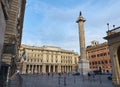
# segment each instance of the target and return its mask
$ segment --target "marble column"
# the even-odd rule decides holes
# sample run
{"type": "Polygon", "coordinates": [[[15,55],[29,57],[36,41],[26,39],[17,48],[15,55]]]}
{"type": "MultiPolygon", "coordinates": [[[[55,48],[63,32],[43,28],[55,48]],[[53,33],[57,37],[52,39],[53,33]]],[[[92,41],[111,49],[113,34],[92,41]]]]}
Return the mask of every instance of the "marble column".
{"type": "Polygon", "coordinates": [[[22,74],[25,74],[26,73],[26,69],[27,67],[26,62],[23,62],[22,65],[22,74]]]}
{"type": "Polygon", "coordinates": [[[53,65],[53,72],[55,72],[55,65],[53,65]]]}
{"type": "Polygon", "coordinates": [[[46,73],[46,65],[44,63],[42,67],[42,72],[45,73],[46,73]]]}
{"type": "Polygon", "coordinates": [[[85,45],[85,41],[84,28],[84,22],[86,21],[83,17],[81,11],[79,17],[76,22],[78,23],[79,33],[79,37],[80,51],[81,59],[78,65],[79,67],[79,71],[82,75],[86,75],[90,69],[89,68],[89,61],[87,59],[86,49],[85,45]]]}
{"type": "Polygon", "coordinates": [[[41,73],[41,66],[39,64],[39,73],[41,73]]]}
{"type": "Polygon", "coordinates": [[[30,73],[30,65],[28,65],[28,67],[27,72],[30,73]]]}
{"type": "Polygon", "coordinates": [[[61,72],[61,66],[59,64],[57,69],[58,73],[61,72]]]}

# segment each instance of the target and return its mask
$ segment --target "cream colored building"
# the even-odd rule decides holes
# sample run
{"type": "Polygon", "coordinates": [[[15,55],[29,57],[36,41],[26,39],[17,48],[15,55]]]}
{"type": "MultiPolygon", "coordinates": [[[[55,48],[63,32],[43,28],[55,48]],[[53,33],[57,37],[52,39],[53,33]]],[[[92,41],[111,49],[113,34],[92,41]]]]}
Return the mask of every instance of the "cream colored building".
{"type": "Polygon", "coordinates": [[[76,52],[68,50],[61,49],[60,47],[48,46],[38,47],[34,46],[22,45],[20,49],[19,55],[21,59],[21,57],[23,52],[23,49],[25,49],[27,56],[26,62],[22,62],[21,60],[20,71],[22,73],[44,73],[57,72],[55,73],[64,72],[69,72],[77,70],[78,56],[78,54],[76,52]]]}

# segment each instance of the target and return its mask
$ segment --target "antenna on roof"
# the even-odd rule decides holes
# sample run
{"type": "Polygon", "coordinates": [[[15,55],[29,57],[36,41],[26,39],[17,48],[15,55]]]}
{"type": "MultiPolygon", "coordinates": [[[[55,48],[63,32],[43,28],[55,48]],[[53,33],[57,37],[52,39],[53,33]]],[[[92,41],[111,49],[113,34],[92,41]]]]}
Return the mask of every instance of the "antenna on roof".
{"type": "Polygon", "coordinates": [[[109,23],[107,23],[108,30],[109,32],[109,23]]]}
{"type": "Polygon", "coordinates": [[[115,25],[113,25],[113,28],[115,28],[115,25]]]}

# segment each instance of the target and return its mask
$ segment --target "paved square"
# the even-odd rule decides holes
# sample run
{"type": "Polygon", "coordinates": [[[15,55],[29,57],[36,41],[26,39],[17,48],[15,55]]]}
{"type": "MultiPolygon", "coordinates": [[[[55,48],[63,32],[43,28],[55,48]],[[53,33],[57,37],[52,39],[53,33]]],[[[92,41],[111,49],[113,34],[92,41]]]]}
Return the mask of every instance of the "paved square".
{"type": "Polygon", "coordinates": [[[58,74],[52,75],[54,76],[50,75],[49,76],[47,75],[36,75],[38,74],[34,75],[27,74],[25,75],[21,75],[23,79],[23,87],[115,87],[112,85],[112,81],[107,79],[107,75],[98,75],[94,77],[96,78],[91,77],[89,78],[86,76],[84,76],[84,78],[81,76],[64,75],[59,76],[58,74]]]}

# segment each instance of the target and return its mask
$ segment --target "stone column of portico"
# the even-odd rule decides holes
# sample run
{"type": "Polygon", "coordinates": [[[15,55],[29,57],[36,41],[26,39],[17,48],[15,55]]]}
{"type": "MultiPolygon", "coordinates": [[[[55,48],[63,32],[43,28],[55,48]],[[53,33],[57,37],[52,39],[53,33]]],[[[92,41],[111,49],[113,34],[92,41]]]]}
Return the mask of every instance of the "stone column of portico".
{"type": "Polygon", "coordinates": [[[58,65],[58,71],[57,69],[58,73],[61,72],[61,65],[58,65]]]}
{"type": "Polygon", "coordinates": [[[70,71],[72,71],[72,66],[70,66],[70,71]]]}
{"type": "Polygon", "coordinates": [[[68,65],[67,67],[67,74],[68,72],[68,65]]]}
{"type": "Polygon", "coordinates": [[[116,62],[118,62],[117,58],[117,54],[113,52],[117,52],[116,51],[117,48],[115,47],[111,47],[113,46],[109,47],[110,56],[112,65],[112,67],[115,67],[113,68],[112,69],[112,74],[113,72],[112,79],[113,84],[120,84],[119,78],[119,74],[118,73],[120,72],[116,71],[119,69],[117,69],[118,63],[116,62]],[[114,48],[114,49],[113,50],[113,48],[114,48]],[[114,53],[114,54],[113,55],[113,53],[114,53]]]}
{"type": "Polygon", "coordinates": [[[39,65],[37,65],[37,73],[39,73],[39,65]]]}
{"type": "Polygon", "coordinates": [[[115,49],[116,47],[116,55],[114,59],[115,61],[116,69],[115,69],[117,73],[116,74],[117,80],[116,78],[117,82],[116,80],[118,86],[119,85],[120,87],[120,70],[119,57],[117,51],[118,51],[119,45],[116,45],[115,49]]]}
{"type": "Polygon", "coordinates": [[[64,66],[64,72],[66,72],[66,66],[64,66]]]}
{"type": "Polygon", "coordinates": [[[26,62],[23,62],[22,65],[22,74],[25,74],[26,72],[26,62]]]}
{"type": "Polygon", "coordinates": [[[41,66],[39,64],[39,75],[41,73],[40,68],[41,70],[41,66]]]}
{"type": "Polygon", "coordinates": [[[30,70],[30,65],[28,65],[27,73],[28,72],[29,74],[30,70]]]}
{"type": "Polygon", "coordinates": [[[65,66],[65,72],[67,72],[67,66],[65,66]]]}
{"type": "Polygon", "coordinates": [[[36,65],[34,65],[34,69],[33,72],[36,73],[36,65]]]}
{"type": "Polygon", "coordinates": [[[69,71],[70,70],[71,73],[71,67],[70,65],[69,69],[70,67],[69,71]]]}
{"type": "Polygon", "coordinates": [[[84,28],[84,22],[86,21],[82,16],[82,14],[81,11],[78,19],[76,22],[78,23],[79,33],[79,37],[80,51],[81,59],[79,63],[78,64],[80,73],[83,75],[86,75],[88,73],[89,67],[89,60],[88,62],[86,52],[85,41],[84,28]]]}
{"type": "Polygon", "coordinates": [[[116,80],[115,78],[116,82],[115,80],[116,84],[120,85],[120,76],[119,67],[120,69],[119,65],[117,55],[114,55],[115,64],[116,68],[115,66],[116,69],[115,70],[116,80]]]}
{"type": "Polygon", "coordinates": [[[53,72],[55,72],[55,65],[53,65],[53,72]]]}
{"type": "Polygon", "coordinates": [[[46,65],[44,63],[42,67],[42,72],[45,73],[46,73],[46,65]]]}

